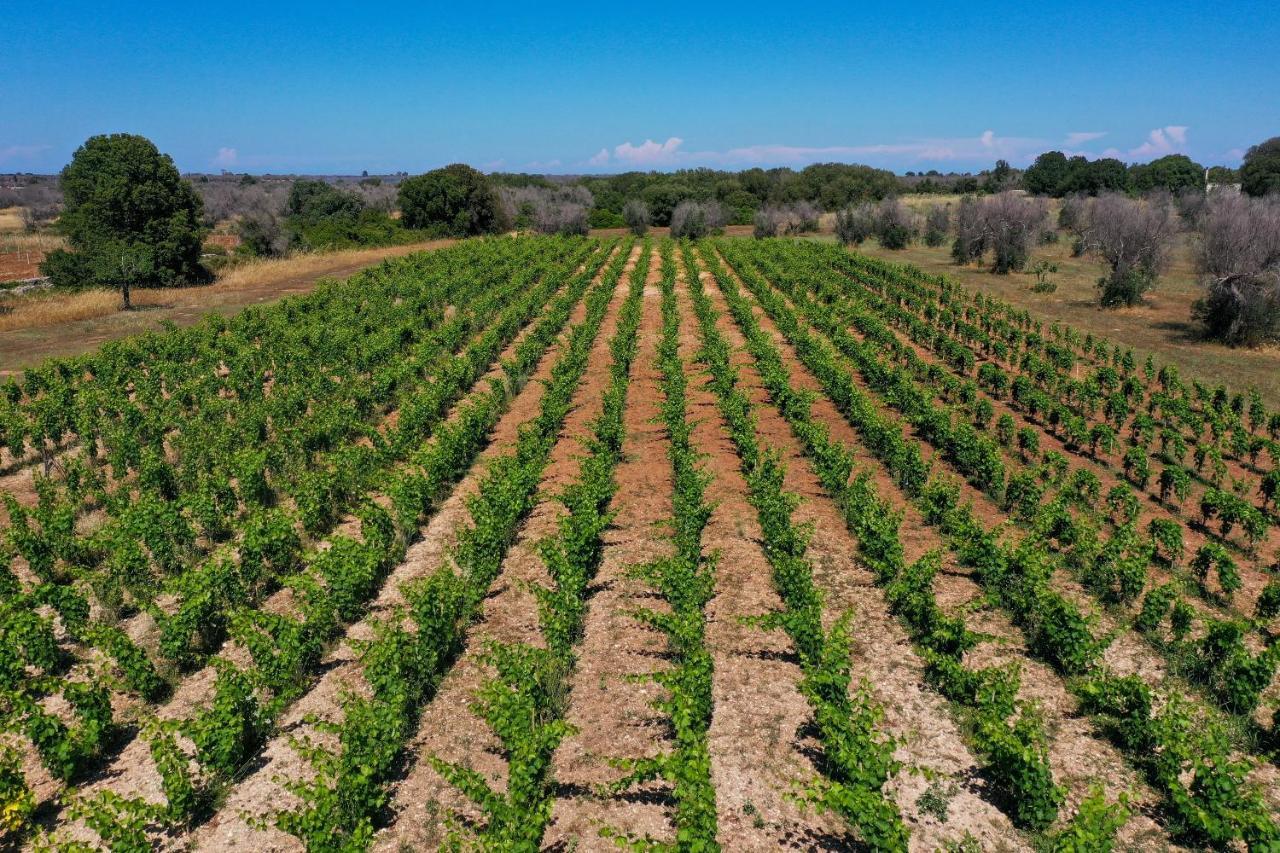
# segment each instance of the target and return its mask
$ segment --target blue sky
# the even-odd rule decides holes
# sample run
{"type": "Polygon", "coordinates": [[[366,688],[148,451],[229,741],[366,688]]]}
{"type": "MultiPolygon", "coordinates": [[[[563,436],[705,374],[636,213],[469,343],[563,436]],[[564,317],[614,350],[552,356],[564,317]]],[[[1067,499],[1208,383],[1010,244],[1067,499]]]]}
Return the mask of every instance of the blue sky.
{"type": "Polygon", "coordinates": [[[738,168],[844,160],[904,170],[985,168],[1000,156],[1020,165],[1051,148],[1138,161],[1182,151],[1205,163],[1236,163],[1246,147],[1280,132],[1280,3],[1017,3],[669,4],[333,3],[135,3],[107,2],[12,3],[0,17],[0,171],[54,171],[90,134],[125,131],[148,135],[185,170],[326,173],[417,171],[460,160],[488,170],[571,172],[706,166],[738,168]]]}

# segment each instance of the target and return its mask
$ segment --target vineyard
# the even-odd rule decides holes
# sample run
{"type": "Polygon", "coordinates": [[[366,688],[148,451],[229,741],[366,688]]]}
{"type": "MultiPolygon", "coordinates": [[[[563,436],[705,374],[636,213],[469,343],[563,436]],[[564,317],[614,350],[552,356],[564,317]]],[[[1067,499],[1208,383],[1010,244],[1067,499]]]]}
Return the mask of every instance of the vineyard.
{"type": "Polygon", "coordinates": [[[90,355],[49,362],[0,387],[0,827],[10,848],[60,851],[461,849],[1280,850],[1280,416],[1247,390],[1205,385],[1116,344],[1035,317],[917,270],[804,240],[498,237],[403,257],[274,305],[107,344],[90,355]]]}

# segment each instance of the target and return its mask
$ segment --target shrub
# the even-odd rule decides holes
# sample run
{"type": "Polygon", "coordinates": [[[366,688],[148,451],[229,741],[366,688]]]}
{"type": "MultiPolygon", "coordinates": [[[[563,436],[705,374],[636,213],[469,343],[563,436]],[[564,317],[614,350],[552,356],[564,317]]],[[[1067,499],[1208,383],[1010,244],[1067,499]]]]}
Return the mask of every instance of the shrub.
{"type": "Polygon", "coordinates": [[[257,257],[269,257],[283,255],[288,250],[288,237],[278,218],[269,213],[247,215],[236,223],[236,230],[240,239],[239,252],[257,257]]]}
{"type": "Polygon", "coordinates": [[[442,235],[461,237],[501,231],[508,226],[500,198],[486,176],[465,164],[454,164],[403,180],[400,185],[398,195],[404,227],[429,230],[442,235]]]}
{"type": "Polygon", "coordinates": [[[1059,270],[1058,264],[1042,259],[1035,264],[1031,271],[1036,275],[1036,282],[1032,287],[1032,292],[1043,293],[1055,293],[1058,285],[1048,276],[1052,273],[1056,274],[1059,270]]]}
{"type": "Polygon", "coordinates": [[[700,202],[687,199],[678,203],[671,215],[670,232],[672,237],[697,239],[719,231],[725,222],[723,209],[718,202],[700,202]]]}
{"type": "Polygon", "coordinates": [[[647,232],[650,222],[650,214],[648,206],[645,202],[639,199],[631,199],[623,206],[622,217],[631,233],[639,236],[647,232]]]}
{"type": "Polygon", "coordinates": [[[40,269],[59,286],[104,285],[121,289],[125,309],[130,307],[130,286],[165,286],[201,279],[207,275],[199,264],[203,231],[201,224],[202,201],[180,175],[169,156],[160,153],[153,143],[141,136],[122,134],[93,136],[78,149],[59,177],[66,205],[59,222],[72,250],[53,250],[40,269]]]}
{"type": "Polygon", "coordinates": [[[298,180],[292,185],[285,206],[286,215],[296,221],[307,223],[336,219],[356,219],[366,208],[364,201],[357,195],[320,180],[298,180]]]}

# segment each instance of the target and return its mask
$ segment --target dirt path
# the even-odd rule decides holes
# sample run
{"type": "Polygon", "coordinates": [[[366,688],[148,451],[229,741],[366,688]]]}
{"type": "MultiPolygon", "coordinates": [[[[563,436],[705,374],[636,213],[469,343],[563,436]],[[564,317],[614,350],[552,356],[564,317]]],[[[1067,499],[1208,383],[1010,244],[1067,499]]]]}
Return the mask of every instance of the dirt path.
{"type": "Polygon", "coordinates": [[[618,779],[620,772],[609,764],[609,758],[647,758],[662,752],[666,731],[649,704],[665,692],[652,682],[627,680],[660,669],[665,656],[665,641],[661,633],[643,626],[628,614],[639,607],[662,607],[661,601],[643,582],[628,575],[630,567],[672,554],[667,525],[672,515],[672,475],[667,456],[668,443],[660,420],[662,395],[656,357],[661,331],[660,265],[655,254],[646,285],[625,418],[624,458],[616,472],[618,488],[612,503],[618,514],[606,535],[602,563],[596,577],[570,693],[567,721],[578,730],[557,749],[553,771],[560,788],[543,846],[549,849],[616,848],[598,836],[601,826],[634,836],[673,839],[666,799],[642,793],[603,798],[592,796],[596,787],[618,779]]]}
{"type": "MultiPolygon", "coordinates": [[[[83,307],[80,312],[94,315],[75,319],[58,320],[77,311],[49,306],[48,314],[54,322],[42,322],[21,328],[5,328],[0,334],[0,380],[51,357],[71,356],[94,350],[104,342],[160,328],[166,320],[180,326],[192,325],[208,313],[231,315],[251,305],[269,304],[287,296],[309,292],[323,278],[343,279],[384,260],[454,244],[454,240],[437,240],[418,244],[297,257],[234,269],[210,286],[134,291],[138,309],[125,313],[114,308],[119,299],[113,296],[83,307]]],[[[60,295],[39,298],[89,303],[95,294],[60,295]]]]}

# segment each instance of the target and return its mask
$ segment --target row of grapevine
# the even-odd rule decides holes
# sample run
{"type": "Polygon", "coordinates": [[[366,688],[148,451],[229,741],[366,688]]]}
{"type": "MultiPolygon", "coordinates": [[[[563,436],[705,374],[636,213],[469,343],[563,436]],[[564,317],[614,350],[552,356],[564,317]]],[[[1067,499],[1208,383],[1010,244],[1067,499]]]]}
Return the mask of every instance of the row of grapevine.
{"type": "MultiPolygon", "coordinates": [[[[535,490],[586,367],[587,357],[602,324],[631,245],[616,257],[587,298],[585,318],[572,328],[554,365],[536,417],[522,428],[515,447],[490,463],[474,498],[469,502],[470,522],[460,533],[445,564],[405,593],[410,612],[379,622],[373,640],[362,648],[363,675],[370,694],[352,693],[343,703],[342,722],[318,726],[339,736],[336,747],[305,738],[300,746],[315,770],[315,779],[289,782],[288,787],[302,800],[298,807],[275,814],[278,827],[299,837],[311,851],[366,846],[372,836],[374,816],[385,806],[400,752],[413,730],[422,702],[429,699],[457,655],[521,523],[535,503],[535,490]]],[[[521,673],[534,681],[528,685],[536,693],[538,673],[527,668],[536,662],[514,649],[505,653],[495,651],[497,667],[514,677],[521,673]]],[[[501,682],[491,694],[497,703],[506,683],[501,682]]]]}
{"type": "MultiPolygon", "coordinates": [[[[504,369],[508,381],[492,382],[436,429],[432,441],[414,452],[407,465],[376,470],[370,494],[389,495],[391,511],[367,499],[361,511],[361,540],[338,536],[298,561],[296,570],[283,574],[278,582],[293,593],[293,616],[234,605],[230,620],[238,641],[250,652],[252,663],[247,669],[214,658],[219,673],[208,705],[191,717],[179,721],[167,720],[151,738],[153,760],[163,776],[169,766],[173,778],[164,780],[166,793],[199,786],[210,793],[238,772],[269,734],[272,723],[293,698],[304,692],[330,638],[340,633],[340,626],[358,616],[421,523],[484,446],[491,429],[579,301],[607,254],[603,253],[579,272],[548,312],[544,310],[547,296],[558,287],[534,289],[513,318],[544,312],[536,327],[518,343],[504,369]],[[173,732],[185,734],[196,745],[200,785],[185,772],[189,759],[173,760],[173,732]]],[[[208,799],[184,796],[171,797],[163,818],[183,825],[201,817],[208,799]]],[[[463,358],[479,370],[501,351],[500,343],[518,329],[520,325],[479,338],[480,348],[463,358]],[[487,350],[493,355],[473,361],[475,356],[487,350]]],[[[226,594],[225,586],[217,584],[219,594],[226,594]]]]}
{"type": "MultiPolygon", "coordinates": [[[[1110,606],[1133,602],[1148,585],[1148,565],[1152,572],[1164,568],[1154,562],[1158,556],[1173,568],[1182,548],[1182,531],[1168,519],[1153,519],[1151,529],[1152,545],[1145,545],[1134,526],[1137,511],[1135,502],[1121,486],[1111,489],[1107,502],[1120,517],[1107,520],[1117,526],[1111,539],[1105,543],[1098,538],[1098,519],[1092,519],[1092,505],[1098,500],[1099,482],[1090,470],[1082,468],[1070,473],[1071,494],[1040,507],[1043,489],[1035,486],[1036,480],[1068,480],[1065,459],[1050,476],[1031,470],[1010,477],[1007,509],[1015,506],[1026,521],[1038,520],[1038,527],[1051,539],[1066,540],[1073,547],[1069,564],[1089,590],[1110,606]]],[[[1206,695],[1230,714],[1250,714],[1273,677],[1280,652],[1271,642],[1262,653],[1247,649],[1243,624],[1237,619],[1220,619],[1211,612],[1197,612],[1177,591],[1171,602],[1164,599],[1181,587],[1205,589],[1210,570],[1218,575],[1219,587],[1229,591],[1240,583],[1234,562],[1221,546],[1210,541],[1200,546],[1188,567],[1196,574],[1196,583],[1159,587],[1152,605],[1178,609],[1180,629],[1168,640],[1158,639],[1151,629],[1159,623],[1159,610],[1146,609],[1150,618],[1138,622],[1146,627],[1145,634],[1176,671],[1205,686],[1206,695]],[[1191,616],[1203,625],[1199,641],[1186,640],[1192,626],[1191,616]]],[[[828,291],[822,302],[848,318],[840,308],[840,297],[828,291]]],[[[1266,750],[1273,736],[1260,728],[1254,740],[1266,750]]],[[[889,349],[882,336],[876,338],[880,349],[889,349]]]]}
{"type": "MultiPolygon", "coordinates": [[[[940,564],[935,553],[906,566],[898,536],[899,516],[884,499],[876,495],[866,474],[855,474],[852,452],[831,440],[824,426],[810,419],[810,400],[792,389],[789,374],[776,347],[763,331],[733,280],[709,251],[703,255],[742,332],[773,404],[790,424],[827,493],[837,502],[852,532],[858,537],[861,557],[888,591],[889,600],[914,637],[931,684],[972,718],[978,752],[988,756],[988,770],[1016,824],[1036,828],[1050,824],[1056,815],[1061,793],[1052,781],[1044,748],[1045,736],[1036,724],[1034,712],[1017,704],[1018,675],[1008,668],[968,669],[963,664],[964,653],[979,641],[961,617],[945,615],[933,598],[932,583],[940,564]]],[[[791,318],[780,310],[776,315],[780,328],[788,329],[800,355],[838,406],[863,435],[876,434],[885,444],[879,455],[893,471],[894,460],[911,458],[901,450],[906,439],[862,402],[828,353],[791,318]]]]}
{"type": "MultiPolygon", "coordinates": [[[[52,774],[61,779],[74,779],[124,743],[122,730],[112,716],[107,687],[117,687],[151,701],[164,697],[171,685],[156,674],[158,668],[112,618],[115,614],[95,600],[99,615],[90,623],[86,598],[79,598],[75,609],[64,605],[80,596],[72,587],[49,581],[24,594],[18,590],[6,603],[13,662],[48,666],[41,678],[12,679],[5,701],[10,710],[9,723],[26,733],[52,774]],[[54,621],[23,608],[23,601],[40,600],[47,590],[56,590],[62,594],[57,627],[86,649],[75,648],[82,662],[61,674],[74,658],[55,644],[54,621]],[[67,721],[46,711],[39,699],[60,690],[76,714],[67,721]],[[89,651],[95,646],[108,652],[118,676],[100,672],[89,651]],[[78,610],[80,621],[67,619],[78,610]]],[[[255,529],[251,524],[239,549],[239,563],[223,558],[178,576],[173,587],[178,593],[176,612],[154,611],[160,623],[159,652],[169,662],[196,660],[230,631],[256,653],[268,648],[267,638],[285,630],[277,615],[255,612],[252,608],[264,591],[319,579],[329,586],[339,609],[351,619],[349,597],[377,580],[379,562],[372,546],[339,537],[333,549],[304,556],[297,521],[278,511],[274,523],[254,539],[255,529]]],[[[456,362],[479,367],[496,356],[503,342],[543,306],[558,284],[550,282],[523,297],[456,362]]],[[[423,394],[441,413],[477,377],[453,368],[423,386],[423,394]]],[[[392,458],[363,472],[366,481],[389,474],[392,458]]],[[[353,504],[362,492],[352,488],[353,504]]],[[[367,516],[375,508],[367,507],[360,515],[367,516]]]]}
{"type": "MultiPolygon", "coordinates": [[[[641,607],[631,615],[663,634],[671,654],[670,667],[649,677],[668,692],[655,706],[669,721],[673,738],[670,751],[648,759],[634,759],[617,762],[628,773],[610,787],[616,794],[648,781],[660,779],[671,785],[675,808],[674,820],[678,850],[718,851],[716,796],[711,780],[711,761],[707,740],[712,712],[713,659],[706,643],[706,607],[715,591],[716,554],[703,553],[703,532],[712,511],[704,496],[708,478],[691,443],[692,426],[688,418],[686,365],[679,351],[680,318],[675,289],[677,272],[669,240],[662,243],[660,272],[662,332],[656,351],[663,399],[661,410],[673,480],[673,554],[633,570],[667,602],[669,611],[641,607]]],[[[649,847],[651,840],[630,839],[606,827],[605,834],[622,842],[649,847]]]]}
{"type": "Polygon", "coordinates": [[[703,343],[699,357],[709,369],[722,416],[736,448],[751,502],[757,510],[774,584],[786,609],[763,620],[763,626],[785,630],[798,652],[804,677],[800,689],[809,702],[823,750],[820,766],[824,778],[806,794],[814,804],[842,816],[859,840],[877,850],[906,850],[909,835],[895,804],[884,795],[883,787],[901,767],[893,757],[897,744],[878,729],[882,713],[865,682],[850,692],[851,613],[845,613],[828,628],[824,626],[822,596],[815,585],[807,556],[807,536],[791,517],[797,498],[783,490],[783,466],[776,452],[760,448],[750,401],[737,385],[736,371],[730,362],[730,347],[717,327],[717,315],[703,289],[694,256],[685,249],[686,276],[703,343]]]}
{"type": "MultiPolygon", "coordinates": [[[[1087,620],[1072,603],[1050,588],[1053,562],[1044,540],[1034,535],[1014,546],[1001,544],[994,533],[983,529],[967,506],[958,503],[959,489],[932,480],[916,497],[926,518],[939,527],[962,563],[975,567],[976,577],[1025,630],[1030,648],[1064,673],[1085,675],[1073,686],[1108,677],[1097,662],[1101,647],[1090,631],[1087,620]]],[[[1257,844],[1274,837],[1275,827],[1257,790],[1246,781],[1250,763],[1236,760],[1219,724],[1208,726],[1184,704],[1171,699],[1160,713],[1145,719],[1144,727],[1164,733],[1158,761],[1151,755],[1133,755],[1134,761],[1165,797],[1174,833],[1218,843],[1236,837],[1257,844]]],[[[753,287],[753,292],[816,375],[824,361],[835,365],[836,353],[804,331],[779,296],[753,287]],[[816,349],[824,358],[805,357],[816,349]]],[[[827,311],[784,283],[777,281],[808,322],[856,363],[867,354],[827,311]]],[[[847,373],[843,373],[843,387],[824,379],[824,385],[845,415],[874,407],[853,385],[847,373]]],[[[889,465],[898,453],[877,439],[867,445],[889,465]]],[[[857,413],[851,420],[855,427],[867,418],[857,413]]]]}
{"type": "Polygon", "coordinates": [[[582,636],[590,587],[603,554],[602,535],[611,520],[610,504],[617,487],[613,473],[622,456],[623,424],[632,361],[636,356],[640,306],[652,248],[646,241],[630,274],[628,294],[619,312],[616,330],[610,342],[610,382],[602,401],[602,410],[591,425],[578,477],[555,498],[566,508],[554,535],[537,546],[552,584],[535,587],[543,645],[524,643],[491,643],[484,656],[497,675],[478,691],[476,709],[501,743],[509,767],[505,791],[497,790],[475,769],[430,756],[431,763],[443,777],[474,801],[484,815],[484,824],[475,829],[480,843],[488,849],[537,849],[551,817],[555,781],[550,772],[551,756],[570,729],[564,721],[569,681],[575,664],[575,648],[582,636]]]}

